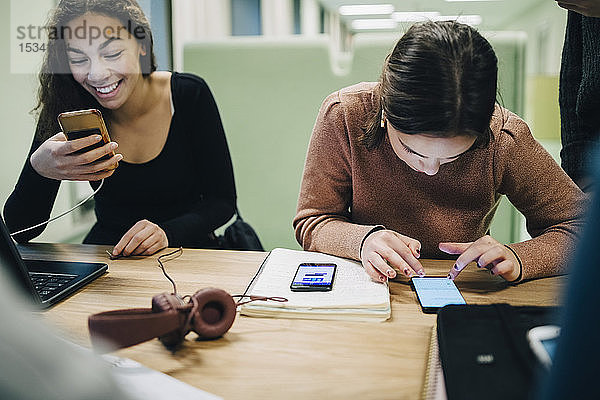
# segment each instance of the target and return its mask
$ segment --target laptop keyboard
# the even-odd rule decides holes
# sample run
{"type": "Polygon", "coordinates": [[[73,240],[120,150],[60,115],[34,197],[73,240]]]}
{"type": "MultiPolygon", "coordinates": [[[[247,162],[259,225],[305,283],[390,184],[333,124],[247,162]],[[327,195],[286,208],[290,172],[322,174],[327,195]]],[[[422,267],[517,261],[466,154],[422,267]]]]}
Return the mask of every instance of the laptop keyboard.
{"type": "Polygon", "coordinates": [[[76,275],[64,274],[43,273],[35,272],[29,272],[30,277],[35,288],[42,300],[48,299],[63,289],[71,281],[77,277],[76,275]]]}

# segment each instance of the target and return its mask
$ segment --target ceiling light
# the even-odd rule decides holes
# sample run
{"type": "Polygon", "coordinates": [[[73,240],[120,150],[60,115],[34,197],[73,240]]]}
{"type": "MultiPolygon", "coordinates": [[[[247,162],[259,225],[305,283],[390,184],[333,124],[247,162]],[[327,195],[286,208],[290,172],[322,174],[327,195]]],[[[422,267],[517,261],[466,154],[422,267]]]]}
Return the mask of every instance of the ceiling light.
{"type": "Polygon", "coordinates": [[[394,10],[394,6],[391,4],[375,4],[371,5],[348,5],[340,6],[338,11],[340,15],[346,16],[359,15],[387,15],[391,14],[394,10]]]}
{"type": "Polygon", "coordinates": [[[351,25],[353,30],[368,30],[391,29],[397,29],[397,21],[390,19],[354,19],[351,25]]]}

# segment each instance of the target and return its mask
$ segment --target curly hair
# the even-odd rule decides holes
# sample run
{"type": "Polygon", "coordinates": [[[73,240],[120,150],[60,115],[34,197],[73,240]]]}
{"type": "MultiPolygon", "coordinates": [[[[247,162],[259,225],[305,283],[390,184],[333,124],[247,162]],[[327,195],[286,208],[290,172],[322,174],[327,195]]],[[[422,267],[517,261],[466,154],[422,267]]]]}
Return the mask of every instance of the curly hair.
{"type": "Polygon", "coordinates": [[[145,55],[140,55],[140,64],[142,75],[146,78],[156,70],[156,60],[153,48],[153,40],[150,24],[139,4],[134,0],[61,0],[51,15],[46,26],[48,33],[48,41],[44,58],[39,76],[38,102],[33,111],[37,112],[38,122],[35,139],[44,140],[53,135],[60,130],[56,119],[59,113],[81,109],[94,108],[100,109],[105,114],[106,110],[97,102],[95,98],[76,81],[70,71],[66,49],[65,36],[69,22],[88,13],[93,14],[99,14],[118,19],[131,35],[143,45],[146,50],[145,55]]]}

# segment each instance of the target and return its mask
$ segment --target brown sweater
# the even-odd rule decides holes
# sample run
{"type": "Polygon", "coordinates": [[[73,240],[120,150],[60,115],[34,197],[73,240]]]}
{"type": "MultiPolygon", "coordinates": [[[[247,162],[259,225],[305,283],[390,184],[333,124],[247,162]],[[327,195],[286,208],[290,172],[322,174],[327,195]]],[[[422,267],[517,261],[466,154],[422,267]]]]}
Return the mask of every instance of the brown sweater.
{"type": "Polygon", "coordinates": [[[533,239],[511,245],[523,264],[522,280],[566,272],[567,263],[573,253],[577,234],[581,231],[586,197],[534,138],[525,122],[514,114],[497,106],[490,125],[494,138],[486,148],[472,150],[450,163],[441,165],[438,174],[431,176],[416,172],[396,156],[386,135],[379,147],[370,151],[358,142],[367,118],[374,113],[373,93],[376,83],[361,83],[343,89],[328,96],[320,108],[309,146],[299,198],[297,214],[293,222],[297,240],[306,250],[323,252],[358,260],[361,243],[366,234],[378,224],[422,242],[422,258],[449,258],[438,249],[438,242],[471,242],[487,234],[500,198],[504,193],[526,218],[528,231],[533,239]]]}

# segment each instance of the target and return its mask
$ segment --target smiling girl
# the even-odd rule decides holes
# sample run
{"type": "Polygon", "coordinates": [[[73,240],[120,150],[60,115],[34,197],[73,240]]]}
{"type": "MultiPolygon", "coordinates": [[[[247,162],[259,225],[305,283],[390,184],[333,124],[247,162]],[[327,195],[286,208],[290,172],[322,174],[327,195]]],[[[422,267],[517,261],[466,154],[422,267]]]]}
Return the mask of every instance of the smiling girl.
{"type": "MultiPolygon", "coordinates": [[[[104,185],[95,197],[96,223],[84,239],[84,243],[115,245],[113,255],[151,254],[167,246],[215,247],[213,230],[227,222],[234,212],[235,192],[231,161],[217,106],[205,81],[194,75],[156,70],[152,35],[148,21],[136,0],[64,0],[59,3],[48,25],[52,33],[40,75],[38,124],[31,149],[14,191],[6,203],[4,212],[7,225],[13,231],[48,220],[61,180],[85,180],[97,189],[100,179],[105,179],[104,185]],[[83,154],[78,151],[99,141],[95,136],[67,141],[56,120],[59,113],[95,107],[103,112],[112,142],[83,154]],[[100,159],[114,151],[115,155],[105,160],[100,159]]],[[[45,227],[15,236],[18,241],[27,241],[39,235],[45,227]]]]}
{"type": "Polygon", "coordinates": [[[511,282],[564,272],[581,226],[584,207],[584,195],[532,136],[526,124],[516,115],[495,104],[497,80],[497,60],[491,45],[471,27],[453,22],[427,22],[412,26],[398,42],[385,62],[380,82],[356,84],[331,94],[321,106],[309,146],[294,225],[298,242],[307,250],[324,252],[361,261],[365,269],[373,279],[384,282],[400,273],[407,277],[427,274],[418,258],[447,258],[449,253],[459,256],[448,277],[453,279],[472,261],[511,282]],[[519,243],[504,245],[488,235],[490,223],[503,194],[525,215],[532,239],[519,243]]]}

